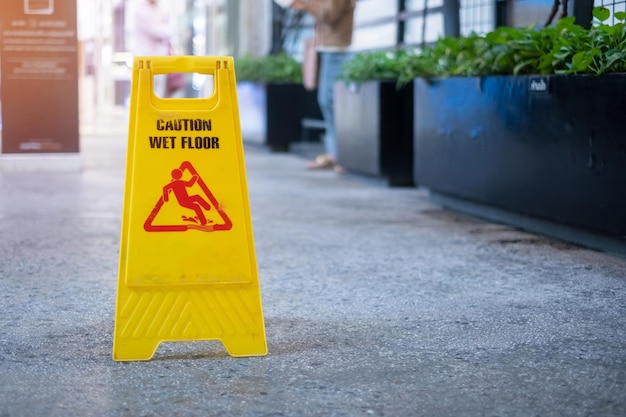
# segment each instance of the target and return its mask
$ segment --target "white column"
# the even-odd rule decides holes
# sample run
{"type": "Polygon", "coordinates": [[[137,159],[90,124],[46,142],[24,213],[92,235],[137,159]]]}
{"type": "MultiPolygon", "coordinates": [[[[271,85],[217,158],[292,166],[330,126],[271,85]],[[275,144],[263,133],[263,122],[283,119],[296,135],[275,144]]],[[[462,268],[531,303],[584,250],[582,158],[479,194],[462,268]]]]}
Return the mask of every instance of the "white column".
{"type": "Polygon", "coordinates": [[[268,54],[270,49],[271,21],[272,0],[241,0],[240,7],[239,31],[240,37],[239,53],[242,55],[248,53],[254,56],[259,56],[268,54]]]}

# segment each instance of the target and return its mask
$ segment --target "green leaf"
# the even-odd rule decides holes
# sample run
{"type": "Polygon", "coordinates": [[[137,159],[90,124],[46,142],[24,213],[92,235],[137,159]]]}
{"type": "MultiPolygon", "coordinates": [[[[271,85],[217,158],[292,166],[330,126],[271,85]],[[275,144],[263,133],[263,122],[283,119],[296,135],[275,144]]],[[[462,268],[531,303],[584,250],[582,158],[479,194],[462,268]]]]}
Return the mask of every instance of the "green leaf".
{"type": "Polygon", "coordinates": [[[513,70],[513,75],[517,75],[521,73],[522,69],[530,64],[530,61],[525,61],[516,65],[513,70]]]}
{"type": "Polygon", "coordinates": [[[596,49],[586,51],[582,51],[575,54],[572,59],[570,70],[573,73],[584,72],[588,71],[591,64],[594,58],[600,51],[596,49]]]}
{"type": "Polygon", "coordinates": [[[626,57],[626,52],[620,50],[618,51],[610,51],[610,52],[606,54],[608,59],[607,60],[606,65],[607,69],[609,68],[615,63],[625,59],[626,57]]]}
{"type": "Polygon", "coordinates": [[[626,21],[626,12],[622,11],[618,11],[620,12],[615,12],[614,15],[615,19],[619,20],[617,21],[622,21],[622,22],[626,21]]]}
{"type": "Polygon", "coordinates": [[[604,7],[600,6],[602,7],[595,7],[592,11],[593,16],[597,19],[602,22],[606,21],[610,16],[610,11],[608,8],[604,7]]]}
{"type": "Polygon", "coordinates": [[[576,27],[575,23],[575,16],[570,16],[563,18],[558,21],[556,26],[558,30],[568,29],[572,29],[576,27]]]}

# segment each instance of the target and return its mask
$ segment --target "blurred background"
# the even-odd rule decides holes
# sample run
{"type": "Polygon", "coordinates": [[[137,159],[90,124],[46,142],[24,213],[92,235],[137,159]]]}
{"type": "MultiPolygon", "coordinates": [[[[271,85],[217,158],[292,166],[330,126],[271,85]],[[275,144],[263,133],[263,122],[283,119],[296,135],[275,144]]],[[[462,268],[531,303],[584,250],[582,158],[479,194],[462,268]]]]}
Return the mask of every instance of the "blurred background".
{"type": "MultiPolygon", "coordinates": [[[[170,20],[174,53],[183,55],[231,55],[237,57],[247,54],[258,56],[283,52],[300,59],[303,52],[303,39],[313,31],[311,17],[284,8],[271,0],[159,0],[159,6],[170,20]]],[[[473,32],[484,33],[502,25],[518,27],[544,23],[554,2],[553,0],[358,0],[355,14],[354,51],[364,51],[426,45],[445,35],[464,35],[473,32]]],[[[85,122],[109,112],[124,112],[130,84],[130,65],[132,57],[129,35],[133,29],[132,13],[139,0],[77,0],[80,73],[81,121],[85,122]]],[[[592,6],[603,4],[603,0],[571,0],[567,3],[570,15],[589,15],[592,6]]],[[[187,97],[202,89],[203,80],[195,78],[186,85],[187,97]]],[[[624,9],[624,2],[611,1],[612,6],[624,9]]],[[[583,26],[590,22],[578,22],[583,26]]]]}

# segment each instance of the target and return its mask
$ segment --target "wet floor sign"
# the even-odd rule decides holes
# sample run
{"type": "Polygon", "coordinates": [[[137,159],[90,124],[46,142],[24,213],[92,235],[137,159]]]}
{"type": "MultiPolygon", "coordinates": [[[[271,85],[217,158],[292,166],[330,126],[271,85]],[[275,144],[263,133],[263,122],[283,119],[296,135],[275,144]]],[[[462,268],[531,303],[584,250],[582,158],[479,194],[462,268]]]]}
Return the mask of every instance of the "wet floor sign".
{"type": "Polygon", "coordinates": [[[134,61],[130,107],[130,116],[113,350],[113,358],[118,361],[150,360],[161,342],[219,340],[231,356],[265,355],[267,350],[246,180],[233,61],[232,57],[137,57],[134,61]],[[162,99],[156,96],[153,88],[154,76],[172,72],[202,73],[213,79],[213,94],[207,98],[162,99]]]}

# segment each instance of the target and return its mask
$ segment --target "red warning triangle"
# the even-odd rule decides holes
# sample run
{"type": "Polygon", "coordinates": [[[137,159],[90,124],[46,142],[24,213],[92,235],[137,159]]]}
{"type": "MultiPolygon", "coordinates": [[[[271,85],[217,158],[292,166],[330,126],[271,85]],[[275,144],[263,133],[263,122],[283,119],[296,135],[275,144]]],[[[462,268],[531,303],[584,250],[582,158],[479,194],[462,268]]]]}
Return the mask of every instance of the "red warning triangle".
{"type": "Polygon", "coordinates": [[[233,227],[231,221],[202,179],[189,161],[183,161],[179,167],[172,170],[172,181],[163,187],[163,192],[144,224],[144,230],[148,232],[178,232],[193,229],[208,232],[224,230],[229,230],[233,227]],[[177,219],[173,220],[171,215],[162,220],[160,214],[166,207],[170,213],[177,214],[177,219]],[[195,190],[200,191],[193,195],[195,190]]]}

